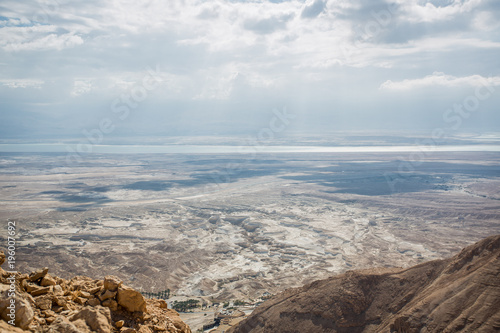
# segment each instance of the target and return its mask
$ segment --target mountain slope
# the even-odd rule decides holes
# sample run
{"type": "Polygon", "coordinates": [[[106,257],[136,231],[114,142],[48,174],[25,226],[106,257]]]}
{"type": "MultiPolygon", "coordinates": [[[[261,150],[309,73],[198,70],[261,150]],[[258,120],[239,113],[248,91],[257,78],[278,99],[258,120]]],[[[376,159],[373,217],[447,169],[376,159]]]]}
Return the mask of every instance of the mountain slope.
{"type": "Polygon", "coordinates": [[[317,281],[300,288],[288,290],[261,305],[246,319],[228,331],[232,333],[261,332],[271,333],[276,332],[440,332],[494,332],[500,330],[500,234],[485,239],[464,249],[452,258],[428,262],[406,269],[372,269],[360,271],[351,271],[325,280],[317,281]]]}

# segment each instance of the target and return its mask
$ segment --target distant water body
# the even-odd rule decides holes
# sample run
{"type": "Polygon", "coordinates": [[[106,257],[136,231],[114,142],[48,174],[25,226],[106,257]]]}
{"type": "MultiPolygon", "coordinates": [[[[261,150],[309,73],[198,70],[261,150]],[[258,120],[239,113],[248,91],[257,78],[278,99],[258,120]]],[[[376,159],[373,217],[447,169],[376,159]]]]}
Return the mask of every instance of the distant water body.
{"type": "Polygon", "coordinates": [[[87,153],[110,154],[133,154],[150,153],[173,154],[243,154],[266,153],[363,153],[418,152],[500,152],[500,145],[433,145],[411,146],[270,146],[264,145],[246,146],[212,145],[91,145],[85,144],[81,145],[73,144],[0,144],[0,153],[87,153]]]}

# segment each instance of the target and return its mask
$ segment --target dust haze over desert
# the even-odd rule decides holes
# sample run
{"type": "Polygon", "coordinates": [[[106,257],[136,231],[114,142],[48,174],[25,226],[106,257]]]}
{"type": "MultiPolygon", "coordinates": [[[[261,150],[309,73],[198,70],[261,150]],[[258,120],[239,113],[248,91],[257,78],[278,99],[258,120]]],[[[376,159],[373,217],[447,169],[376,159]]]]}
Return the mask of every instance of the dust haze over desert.
{"type": "MultiPolygon", "coordinates": [[[[377,313],[372,306],[354,306],[356,314],[374,320],[359,328],[333,310],[333,299],[319,300],[327,308],[320,319],[301,313],[286,316],[279,302],[290,296],[301,304],[325,292],[342,305],[348,292],[365,287],[365,274],[376,288],[398,281],[437,281],[453,294],[456,279],[467,289],[499,268],[493,257],[498,242],[494,240],[473,247],[470,266],[448,268],[463,248],[500,232],[500,29],[498,4],[492,0],[373,1],[359,0],[267,1],[187,0],[134,2],[6,0],[0,4],[0,214],[0,246],[19,272],[36,272],[30,277],[18,274],[17,292],[29,302],[31,296],[34,313],[31,326],[22,327],[37,333],[48,331],[59,313],[75,319],[86,305],[106,314],[110,331],[160,332],[160,327],[100,298],[107,280],[115,279],[147,298],[164,298],[166,302],[147,300],[155,315],[174,307],[192,331],[283,332],[314,324],[317,332],[367,332],[390,328],[402,332],[422,329],[425,320],[415,314],[427,311],[419,296],[431,304],[446,302],[433,286],[409,287],[398,296],[364,294],[361,302],[388,302],[392,317],[377,313]],[[41,309],[32,290],[46,287],[39,272],[44,266],[73,303],[64,310],[54,299],[53,308],[41,309]],[[15,225],[15,256],[9,257],[9,226],[15,225]],[[125,327],[115,325],[123,317],[125,327]]],[[[497,329],[496,313],[478,310],[440,307],[440,312],[429,312],[437,330],[497,329]]],[[[498,298],[499,278],[492,278],[491,294],[498,298]]],[[[171,311],[164,323],[182,322],[171,311]]],[[[483,289],[469,293],[483,301],[483,289]]],[[[306,302],[301,308],[318,315],[306,302]]]]}

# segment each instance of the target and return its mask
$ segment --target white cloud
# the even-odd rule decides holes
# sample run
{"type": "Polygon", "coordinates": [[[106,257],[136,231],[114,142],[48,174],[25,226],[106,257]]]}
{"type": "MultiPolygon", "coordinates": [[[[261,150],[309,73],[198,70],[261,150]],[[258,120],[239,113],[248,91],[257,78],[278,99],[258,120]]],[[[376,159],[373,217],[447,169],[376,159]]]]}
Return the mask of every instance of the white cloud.
{"type": "Polygon", "coordinates": [[[71,96],[76,97],[87,93],[91,91],[92,89],[92,80],[90,79],[76,79],[74,82],[73,88],[71,92],[71,96]]]}
{"type": "Polygon", "coordinates": [[[389,80],[383,83],[380,87],[381,90],[394,90],[398,91],[405,90],[410,90],[423,88],[440,86],[445,87],[474,86],[476,87],[481,86],[496,86],[500,85],[500,77],[484,77],[480,75],[474,75],[463,77],[458,77],[439,72],[434,72],[433,74],[417,79],[408,79],[396,82],[389,80]]]}
{"type": "Polygon", "coordinates": [[[18,43],[14,43],[5,45],[6,50],[13,51],[19,51],[48,50],[53,49],[59,51],[65,48],[69,48],[75,46],[83,44],[83,39],[70,33],[61,35],[51,34],[38,39],[32,40],[26,42],[18,43]]]}
{"type": "Polygon", "coordinates": [[[6,27],[0,28],[0,47],[9,52],[14,51],[48,50],[60,50],[78,45],[83,44],[83,39],[73,33],[69,33],[59,34],[56,26],[48,25],[36,25],[38,26],[18,27],[6,27]]]}
{"type": "Polygon", "coordinates": [[[401,0],[396,1],[406,13],[406,19],[410,22],[431,22],[436,21],[451,20],[457,15],[467,13],[469,13],[482,3],[482,0],[453,0],[437,2],[439,1],[401,0]]]}
{"type": "Polygon", "coordinates": [[[44,81],[36,79],[2,79],[4,80],[0,80],[0,83],[5,86],[11,88],[33,88],[40,89],[44,83],[44,81]]]}

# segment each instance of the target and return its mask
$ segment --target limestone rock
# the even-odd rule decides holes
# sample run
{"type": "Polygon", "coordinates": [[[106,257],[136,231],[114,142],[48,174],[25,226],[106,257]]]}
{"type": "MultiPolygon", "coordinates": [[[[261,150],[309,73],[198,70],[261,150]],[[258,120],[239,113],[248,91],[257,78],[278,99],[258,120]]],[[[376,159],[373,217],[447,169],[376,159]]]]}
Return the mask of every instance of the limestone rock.
{"type": "Polygon", "coordinates": [[[120,333],[137,333],[137,331],[135,329],[127,327],[123,327],[120,329],[120,333]]]}
{"type": "Polygon", "coordinates": [[[46,310],[42,311],[42,314],[46,317],[48,317],[55,316],[55,312],[51,310],[46,310]]]}
{"type": "Polygon", "coordinates": [[[97,294],[98,292],[102,290],[101,286],[96,286],[96,287],[89,289],[88,292],[93,295],[97,294]]]}
{"type": "Polygon", "coordinates": [[[115,276],[110,275],[105,277],[103,285],[105,289],[112,291],[116,291],[122,284],[123,282],[119,278],[115,276]]]}
{"type": "Polygon", "coordinates": [[[29,331],[24,330],[20,328],[10,325],[6,322],[2,320],[0,320],[0,333],[29,333],[29,331]]]}
{"type": "Polygon", "coordinates": [[[48,295],[43,295],[45,296],[39,296],[35,298],[35,303],[38,308],[42,310],[50,310],[52,306],[53,301],[52,300],[52,296],[48,295]]]}
{"type": "MultiPolygon", "coordinates": [[[[17,274],[15,284],[16,296],[15,303],[16,325],[24,328],[28,328],[34,333],[108,333],[121,331],[128,332],[150,333],[154,332],[183,333],[191,333],[189,327],[180,319],[175,311],[168,309],[165,301],[145,299],[138,291],[126,286],[117,278],[108,275],[105,280],[97,280],[82,276],[75,277],[70,280],[65,280],[48,274],[48,269],[44,268],[36,271],[31,274],[17,274]],[[114,320],[118,320],[112,328],[111,313],[114,320]],[[114,291],[105,288],[115,288],[114,291]],[[103,299],[102,306],[99,297],[103,299]]],[[[0,281],[0,310],[3,317],[8,320],[10,300],[7,296],[11,288],[5,274],[0,281]]],[[[10,325],[0,319],[0,333],[9,332],[28,332],[10,325]]]]}
{"type": "Polygon", "coordinates": [[[47,333],[91,333],[87,326],[83,320],[79,320],[72,322],[67,318],[63,316],[58,316],[52,323],[49,327],[47,333]]]}
{"type": "Polygon", "coordinates": [[[48,269],[46,266],[45,268],[37,270],[38,271],[32,272],[29,276],[28,281],[29,281],[33,282],[38,280],[44,277],[48,273],[48,269]]]}
{"type": "Polygon", "coordinates": [[[108,299],[113,298],[115,297],[117,293],[116,291],[104,290],[105,291],[98,296],[101,301],[104,301],[108,299]]]}
{"type": "Polygon", "coordinates": [[[54,303],[58,306],[63,307],[67,306],[67,302],[66,298],[65,298],[61,296],[56,296],[54,297],[53,298],[53,303],[54,303]]]}
{"type": "Polygon", "coordinates": [[[52,286],[56,285],[56,281],[48,274],[42,278],[40,285],[44,287],[51,286],[52,286]]]}
{"type": "Polygon", "coordinates": [[[94,297],[95,298],[90,298],[87,302],[88,305],[92,306],[96,306],[101,304],[99,300],[98,299],[94,297]]]}
{"type": "Polygon", "coordinates": [[[110,308],[111,311],[117,311],[118,307],[118,303],[114,300],[112,299],[108,299],[102,302],[102,306],[110,308]]]}
{"type": "Polygon", "coordinates": [[[157,302],[159,303],[159,307],[164,309],[168,309],[168,304],[165,300],[161,299],[157,302]]]}
{"type": "Polygon", "coordinates": [[[138,331],[138,333],[153,333],[153,332],[150,327],[149,327],[145,325],[141,325],[138,331]]]}
{"type": "Polygon", "coordinates": [[[144,298],[141,293],[129,287],[123,285],[118,288],[118,293],[117,298],[118,304],[130,312],[135,312],[137,311],[142,312],[146,312],[146,303],[144,298]]]}
{"type": "Polygon", "coordinates": [[[60,285],[55,285],[53,288],[54,295],[58,296],[62,296],[64,293],[63,289],[62,288],[60,285]]]}
{"type": "Polygon", "coordinates": [[[74,297],[73,301],[78,304],[83,305],[85,305],[87,301],[87,299],[82,297],[74,297]]]}
{"type": "Polygon", "coordinates": [[[111,314],[109,309],[101,306],[91,307],[87,306],[77,313],[70,317],[70,321],[74,321],[80,319],[82,319],[92,331],[95,331],[99,333],[109,333],[111,329],[111,314]]]}
{"type": "Polygon", "coordinates": [[[177,329],[182,332],[191,332],[191,331],[188,325],[182,321],[182,320],[179,315],[178,312],[172,309],[170,309],[164,310],[175,327],[177,329]]]}
{"type": "Polygon", "coordinates": [[[10,320],[15,319],[16,326],[23,329],[27,329],[33,320],[34,314],[32,307],[29,303],[22,295],[15,291],[15,297],[10,299],[9,294],[9,286],[1,284],[0,287],[0,311],[2,319],[8,322],[10,320]],[[11,299],[14,299],[14,303],[12,303],[11,299]]]}
{"type": "Polygon", "coordinates": [[[50,292],[50,287],[43,287],[36,285],[28,284],[25,290],[33,296],[38,296],[46,294],[50,292]]]}

